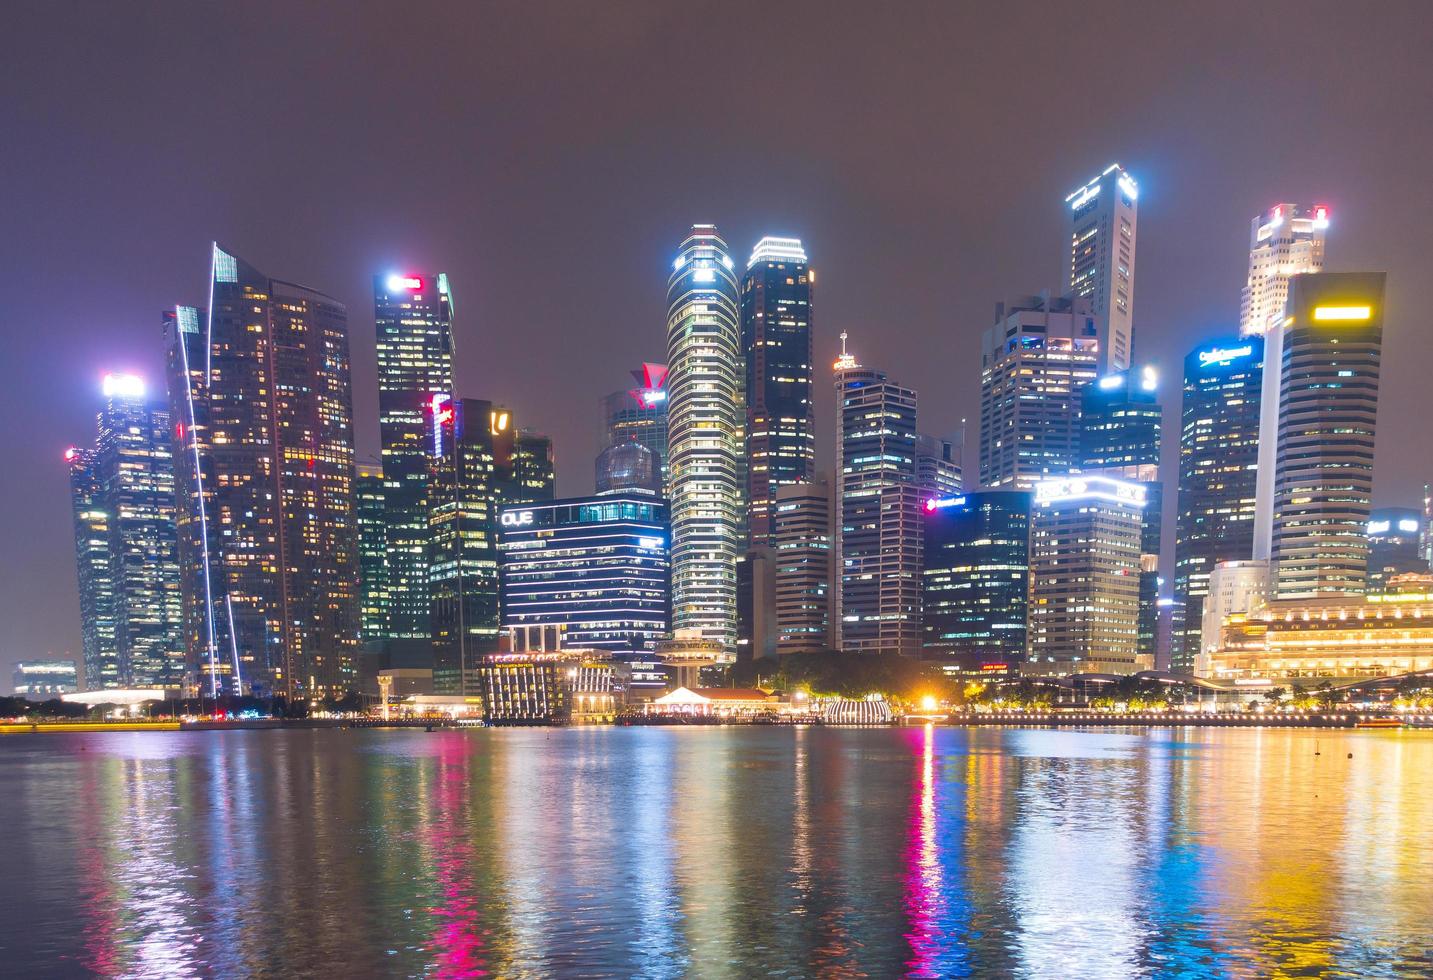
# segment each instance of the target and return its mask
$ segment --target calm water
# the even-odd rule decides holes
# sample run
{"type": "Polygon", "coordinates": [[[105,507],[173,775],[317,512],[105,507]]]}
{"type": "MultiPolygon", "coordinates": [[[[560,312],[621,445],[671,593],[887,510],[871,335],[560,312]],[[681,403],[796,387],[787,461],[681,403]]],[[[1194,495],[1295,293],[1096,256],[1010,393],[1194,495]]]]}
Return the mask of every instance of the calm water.
{"type": "Polygon", "coordinates": [[[0,974],[163,976],[783,976],[1004,975],[1045,977],[1263,975],[1427,976],[1433,973],[1433,736],[1409,733],[1264,731],[1057,732],[980,729],[645,729],[453,731],[322,731],[16,736],[0,737],[0,974]]]}

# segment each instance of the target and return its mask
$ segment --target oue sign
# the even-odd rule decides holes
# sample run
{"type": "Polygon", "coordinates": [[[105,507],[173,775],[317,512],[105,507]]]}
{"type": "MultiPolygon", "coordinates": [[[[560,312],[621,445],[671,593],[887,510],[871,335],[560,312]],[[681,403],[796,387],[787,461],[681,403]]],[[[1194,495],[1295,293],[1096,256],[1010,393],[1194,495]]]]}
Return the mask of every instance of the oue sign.
{"type": "Polygon", "coordinates": [[[501,516],[501,524],[506,527],[523,527],[533,525],[534,515],[532,511],[523,511],[521,512],[504,512],[501,516]]]}

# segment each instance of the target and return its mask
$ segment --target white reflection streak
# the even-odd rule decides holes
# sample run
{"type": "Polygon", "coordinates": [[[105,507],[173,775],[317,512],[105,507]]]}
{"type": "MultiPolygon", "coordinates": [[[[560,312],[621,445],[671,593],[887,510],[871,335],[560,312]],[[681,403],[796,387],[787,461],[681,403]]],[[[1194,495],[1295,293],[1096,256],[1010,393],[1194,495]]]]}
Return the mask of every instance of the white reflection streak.
{"type": "MultiPolygon", "coordinates": [[[[1129,977],[1139,972],[1140,928],[1137,916],[1137,868],[1144,855],[1137,850],[1131,811],[1138,809],[1131,793],[1133,760],[1067,756],[1071,753],[1057,752],[1066,758],[1034,757],[1024,761],[1031,770],[1021,791],[1021,806],[1011,851],[1011,904],[1019,922],[1018,949],[1027,975],[1041,977],[1129,977]]],[[[1067,733],[1066,737],[1077,740],[1090,738],[1082,733],[1067,733]]]]}
{"type": "Polygon", "coordinates": [[[164,977],[197,976],[201,971],[191,955],[201,937],[188,919],[192,905],[181,883],[193,876],[168,858],[179,841],[174,819],[173,763],[130,758],[121,764],[121,776],[128,794],[127,812],[112,824],[117,830],[113,853],[121,858],[115,874],[125,906],[122,917],[128,921],[124,930],[134,936],[134,960],[120,977],[164,977]],[[146,767],[156,767],[162,771],[146,774],[146,767]]]}

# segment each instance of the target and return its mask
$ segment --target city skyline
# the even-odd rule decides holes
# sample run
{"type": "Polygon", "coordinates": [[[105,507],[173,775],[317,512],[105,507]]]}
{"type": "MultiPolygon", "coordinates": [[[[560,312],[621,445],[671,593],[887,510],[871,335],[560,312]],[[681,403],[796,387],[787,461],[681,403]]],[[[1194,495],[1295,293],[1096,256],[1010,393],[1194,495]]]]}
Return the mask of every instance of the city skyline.
{"type": "MultiPolygon", "coordinates": [[[[387,162],[384,184],[392,196],[359,227],[338,215],[370,181],[357,169],[314,204],[319,220],[293,233],[239,210],[234,190],[262,177],[280,187],[283,175],[247,175],[230,161],[183,192],[194,207],[177,219],[145,190],[149,177],[115,185],[79,196],[95,213],[90,235],[50,240],[46,231],[13,267],[46,298],[46,318],[18,296],[6,321],[46,323],[44,346],[23,337],[5,397],[38,405],[41,384],[58,406],[29,431],[15,433],[17,460],[40,481],[35,503],[14,500],[4,528],[28,572],[6,579],[5,611],[17,627],[0,651],[0,662],[79,654],[74,574],[58,452],[84,438],[100,376],[108,371],[139,373],[157,390],[162,379],[153,324],[158,309],[199,299],[204,270],[195,257],[212,238],[230,243],[237,253],[336,296],[348,307],[355,360],[355,419],[360,459],[377,453],[373,360],[364,287],[373,275],[412,268],[448,268],[465,303],[457,320],[460,392],[513,405],[525,422],[554,435],[563,495],[590,491],[591,405],[637,362],[662,360],[660,271],[675,236],[692,220],[715,220],[738,255],[765,234],[799,236],[821,257],[822,294],[815,363],[829,364],[840,329],[853,328],[886,369],[922,393],[922,430],[955,431],[960,417],[977,418],[976,342],[995,300],[1044,283],[1058,287],[1063,195],[1115,158],[1140,180],[1141,240],[1136,343],[1172,379],[1181,356],[1199,341],[1236,332],[1250,219],[1281,201],[1325,201],[1334,209],[1328,268],[1389,270],[1390,359],[1385,365],[1374,505],[1413,505],[1427,475],[1414,462],[1431,454],[1408,409],[1429,349],[1409,330],[1414,257],[1423,253],[1408,191],[1368,149],[1341,148],[1310,163],[1306,156],[1332,130],[1350,147],[1378,128],[1360,126],[1347,104],[1333,98],[1317,130],[1262,158],[1216,149],[1211,132],[1194,141],[1141,117],[1121,129],[1103,119],[1040,163],[974,160],[959,183],[979,186],[991,202],[977,206],[953,189],[929,217],[907,198],[880,209],[870,162],[857,160],[863,191],[847,192],[826,184],[813,191],[788,164],[753,198],[745,171],[703,183],[719,169],[715,161],[690,178],[641,190],[622,182],[614,200],[642,217],[635,227],[607,227],[601,301],[588,301],[592,272],[555,259],[552,235],[501,210],[490,231],[414,206],[402,176],[412,165],[387,162]],[[126,250],[102,224],[151,200],[155,225],[140,246],[126,250]],[[108,292],[102,302],[84,289],[53,295],[50,267],[78,268],[108,292]],[[575,270],[554,297],[533,299],[530,278],[555,267],[575,270]],[[939,218],[965,208],[961,229],[940,229],[939,218]],[[911,276],[896,290],[879,287],[897,267],[911,276]],[[569,303],[595,314],[596,323],[566,315],[569,303]],[[954,290],[944,281],[958,268],[954,290]]],[[[817,471],[831,464],[830,396],[817,379],[817,471]]],[[[1189,108],[1167,84],[1140,98],[1144,110],[1189,108]]],[[[561,172],[510,177],[528,191],[558,186],[561,172]]],[[[760,134],[729,132],[733,146],[751,139],[759,158],[776,159],[760,134]]],[[[594,222],[610,220],[613,204],[592,200],[594,222]]],[[[1274,96],[1263,95],[1238,113],[1268,112],[1274,96]]],[[[806,156],[851,160],[823,143],[806,156]]],[[[569,46],[571,28],[546,28],[569,46]]],[[[653,43],[645,34],[623,41],[629,47],[653,43]]],[[[97,125],[81,112],[77,132],[97,125]]]]}

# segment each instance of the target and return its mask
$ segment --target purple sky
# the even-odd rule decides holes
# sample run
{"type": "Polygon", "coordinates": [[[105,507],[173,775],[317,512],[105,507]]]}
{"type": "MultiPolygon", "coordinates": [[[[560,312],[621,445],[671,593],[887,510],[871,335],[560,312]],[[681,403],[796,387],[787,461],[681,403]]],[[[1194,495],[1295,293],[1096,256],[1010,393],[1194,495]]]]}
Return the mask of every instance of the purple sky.
{"type": "Polygon", "coordinates": [[[1061,284],[1064,195],[1116,158],[1141,186],[1135,317],[1141,360],[1153,360],[1173,383],[1182,354],[1199,339],[1235,329],[1251,216],[1280,199],[1331,204],[1329,268],[1387,270],[1389,287],[1376,504],[1414,504],[1433,467],[1424,387],[1433,365],[1433,339],[1416,307],[1433,251],[1433,20],[1424,4],[1273,3],[1245,4],[953,4],[514,4],[10,3],[0,41],[0,246],[5,481],[0,484],[0,690],[14,660],[79,650],[78,604],[63,447],[90,439],[102,372],[133,369],[161,388],[160,310],[201,300],[211,238],[268,272],[331,293],[349,304],[360,455],[377,448],[370,275],[395,268],[449,272],[456,296],[459,394],[507,402],[519,421],[554,435],[561,493],[590,491],[599,396],[628,384],[628,369],[664,356],[665,283],[671,254],[692,221],[715,221],[741,262],[762,233],[801,236],[817,271],[818,446],[828,461],[833,407],[826,369],[844,328],[857,355],[919,389],[923,430],[947,433],[978,412],[978,339],[999,299],[1061,284]]]}

